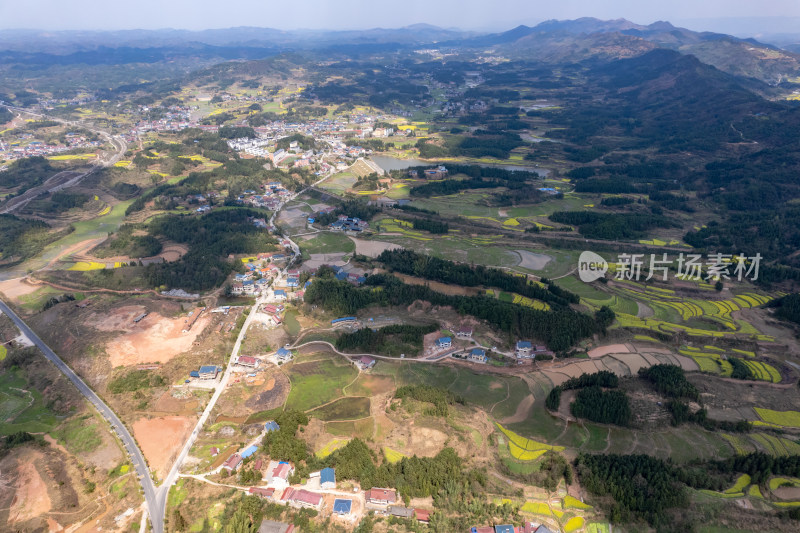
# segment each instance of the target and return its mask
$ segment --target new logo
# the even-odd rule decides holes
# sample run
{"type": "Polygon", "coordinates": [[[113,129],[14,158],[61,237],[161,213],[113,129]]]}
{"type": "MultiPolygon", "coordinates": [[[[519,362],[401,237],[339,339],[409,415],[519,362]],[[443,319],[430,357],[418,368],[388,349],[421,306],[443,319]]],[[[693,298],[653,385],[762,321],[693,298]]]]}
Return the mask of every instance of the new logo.
{"type": "Polygon", "coordinates": [[[603,277],[608,270],[608,263],[602,256],[590,251],[585,251],[580,254],[578,269],[579,278],[584,282],[589,283],[603,277]]]}

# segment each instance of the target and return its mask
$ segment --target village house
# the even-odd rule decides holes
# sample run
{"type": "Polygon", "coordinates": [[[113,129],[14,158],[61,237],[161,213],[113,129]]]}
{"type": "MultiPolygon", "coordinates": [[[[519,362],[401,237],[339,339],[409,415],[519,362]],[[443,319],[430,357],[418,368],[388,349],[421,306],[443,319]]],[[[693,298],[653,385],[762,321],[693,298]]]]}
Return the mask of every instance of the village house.
{"type": "Polygon", "coordinates": [[[229,471],[235,471],[243,461],[242,457],[238,453],[234,453],[223,463],[222,468],[223,468],[229,471]]]}
{"type": "Polygon", "coordinates": [[[422,509],[414,509],[414,515],[417,521],[424,524],[428,524],[430,520],[430,511],[422,509]]]}
{"type": "Polygon", "coordinates": [[[395,490],[388,488],[372,488],[365,492],[366,503],[384,506],[394,504],[397,499],[395,490]]]}
{"type": "Polygon", "coordinates": [[[274,297],[279,301],[288,299],[285,291],[280,289],[274,291],[274,297]]]}
{"type": "MultiPolygon", "coordinates": [[[[290,463],[284,462],[279,462],[270,472],[270,480],[268,484],[273,487],[280,490],[284,489],[289,486],[289,478],[294,472],[294,468],[290,463]]],[[[270,462],[270,467],[271,469],[274,462],[270,462]]]]}
{"type": "Polygon", "coordinates": [[[283,347],[278,349],[276,353],[276,357],[278,361],[283,362],[289,362],[292,358],[292,352],[283,347]]]}
{"type": "Polygon", "coordinates": [[[237,359],[237,365],[253,368],[258,368],[259,360],[251,356],[239,356],[237,359]]]}
{"type": "Polygon", "coordinates": [[[367,370],[371,368],[376,364],[376,360],[368,356],[363,356],[356,361],[356,365],[359,369],[363,370],[367,370]]]}
{"type": "Polygon", "coordinates": [[[436,342],[436,347],[439,349],[446,349],[451,347],[452,345],[452,341],[451,337],[440,337],[436,342]]]}
{"type": "Polygon", "coordinates": [[[205,366],[201,366],[198,372],[198,378],[204,380],[211,380],[216,378],[219,370],[218,366],[212,365],[205,366]]]}
{"type": "Polygon", "coordinates": [[[393,516],[401,518],[406,518],[406,519],[410,518],[414,516],[414,511],[415,510],[400,506],[388,506],[388,513],[393,516]]]}
{"type": "Polygon", "coordinates": [[[480,348],[475,348],[471,350],[469,358],[471,362],[481,363],[485,364],[487,362],[487,358],[485,350],[480,348]]]}
{"type": "Polygon", "coordinates": [[[471,338],[473,334],[473,329],[471,326],[463,325],[458,328],[456,332],[456,336],[460,338],[471,338]]]}
{"type": "Polygon", "coordinates": [[[342,517],[347,516],[351,513],[352,505],[352,499],[342,499],[338,498],[334,500],[332,512],[337,515],[342,516],[342,517]]]}
{"type": "Polygon", "coordinates": [[[272,499],[274,494],[275,490],[274,488],[250,487],[249,486],[248,493],[252,495],[256,495],[263,499],[272,499]]]}
{"type": "Polygon", "coordinates": [[[323,495],[303,489],[296,489],[288,488],[284,494],[283,499],[287,501],[292,505],[297,507],[308,508],[319,510],[322,508],[323,500],[323,495]]]}
{"type": "Polygon", "coordinates": [[[336,488],[335,474],[335,469],[328,467],[323,469],[320,473],[320,487],[324,490],[330,490],[336,488]]]}
{"type": "Polygon", "coordinates": [[[532,343],[529,341],[523,341],[519,340],[516,345],[515,353],[518,358],[533,358],[532,349],[532,343]]]}
{"type": "Polygon", "coordinates": [[[265,519],[261,524],[258,530],[258,533],[293,533],[295,529],[294,525],[265,519]]]}
{"type": "Polygon", "coordinates": [[[277,422],[273,421],[275,420],[270,420],[265,423],[264,428],[266,433],[269,433],[275,431],[279,431],[280,427],[277,422]]]}

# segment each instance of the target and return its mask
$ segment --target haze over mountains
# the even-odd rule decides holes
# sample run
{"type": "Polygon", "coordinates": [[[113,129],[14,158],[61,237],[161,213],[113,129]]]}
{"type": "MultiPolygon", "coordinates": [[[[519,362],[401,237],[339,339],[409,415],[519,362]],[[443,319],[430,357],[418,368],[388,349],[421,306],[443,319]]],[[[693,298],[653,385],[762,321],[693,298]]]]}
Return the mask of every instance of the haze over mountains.
{"type": "Polygon", "coordinates": [[[603,20],[588,17],[571,20],[549,20],[532,27],[522,25],[504,32],[484,34],[420,24],[394,29],[377,28],[357,31],[285,30],[249,27],[195,31],[182,30],[66,31],[8,30],[0,32],[0,61],[8,68],[32,69],[47,66],[145,64],[177,67],[184,71],[222,61],[261,59],[289,52],[336,54],[410,52],[416,49],[435,48],[453,55],[465,57],[478,55],[488,50],[510,59],[554,63],[574,63],[589,60],[612,60],[639,56],[657,48],[669,49],[697,57],[702,62],[739,77],[750,78],[773,86],[800,75],[800,55],[791,50],[800,50],[788,44],[785,49],[758,41],[712,32],[699,32],[677,27],[664,20],[644,26],[624,19],[603,20]]]}

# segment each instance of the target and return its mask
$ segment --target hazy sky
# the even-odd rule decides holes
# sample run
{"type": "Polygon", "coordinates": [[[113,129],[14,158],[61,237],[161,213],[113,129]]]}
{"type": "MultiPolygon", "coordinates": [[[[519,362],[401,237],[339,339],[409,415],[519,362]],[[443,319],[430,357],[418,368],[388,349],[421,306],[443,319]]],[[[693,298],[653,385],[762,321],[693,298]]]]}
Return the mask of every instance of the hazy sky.
{"type": "Polygon", "coordinates": [[[139,29],[176,28],[193,30],[242,26],[255,26],[285,29],[310,28],[341,29],[357,29],[377,27],[393,28],[423,22],[445,27],[458,27],[466,29],[505,29],[520,24],[533,24],[548,19],[565,19],[591,16],[606,19],[623,17],[638,23],[649,23],[657,20],[692,21],[692,26],[703,25],[698,19],[728,17],[800,17],[800,0],[280,0],[132,0],[0,0],[0,28],[61,29],[139,29]]]}

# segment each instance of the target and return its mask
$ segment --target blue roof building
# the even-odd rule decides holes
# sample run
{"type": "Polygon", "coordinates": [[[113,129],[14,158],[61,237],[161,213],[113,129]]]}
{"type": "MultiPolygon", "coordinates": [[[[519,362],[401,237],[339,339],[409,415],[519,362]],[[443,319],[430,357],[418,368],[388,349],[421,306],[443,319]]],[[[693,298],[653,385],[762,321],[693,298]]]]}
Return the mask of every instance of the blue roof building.
{"type": "Polygon", "coordinates": [[[191,371],[190,373],[190,377],[197,378],[199,378],[199,372],[197,371],[191,371]]]}
{"type": "Polygon", "coordinates": [[[274,291],[274,296],[278,298],[284,298],[285,300],[286,296],[287,296],[285,291],[281,289],[274,291]]]}
{"type": "Polygon", "coordinates": [[[333,509],[333,513],[341,515],[346,515],[350,514],[352,505],[352,500],[348,499],[340,499],[336,498],[334,502],[333,509]]]}
{"type": "Polygon", "coordinates": [[[448,348],[452,345],[452,341],[451,337],[442,337],[437,340],[437,346],[440,348],[448,348]]]}
{"type": "Polygon", "coordinates": [[[513,525],[496,525],[495,528],[495,533],[515,533],[515,529],[513,525]]]}
{"type": "Polygon", "coordinates": [[[207,366],[201,366],[198,372],[198,377],[202,379],[215,379],[219,370],[217,366],[213,365],[209,365],[207,366]]]}
{"type": "Polygon", "coordinates": [[[280,427],[277,422],[273,421],[269,421],[265,423],[265,430],[267,433],[275,431],[279,431],[280,427]]]}
{"type": "Polygon", "coordinates": [[[279,359],[283,360],[287,360],[291,359],[292,356],[291,351],[283,347],[279,349],[278,348],[277,354],[276,354],[279,359]]]}
{"type": "Polygon", "coordinates": [[[335,477],[335,472],[333,468],[327,467],[322,470],[320,474],[320,484],[321,488],[325,489],[329,489],[335,488],[336,484],[335,477]]]}
{"type": "Polygon", "coordinates": [[[240,454],[243,459],[248,457],[254,454],[258,449],[258,447],[254,445],[247,447],[241,454],[240,454]]]}

